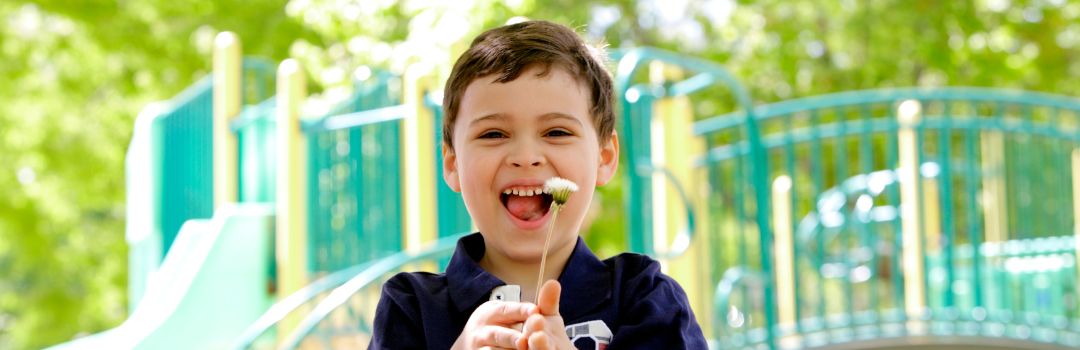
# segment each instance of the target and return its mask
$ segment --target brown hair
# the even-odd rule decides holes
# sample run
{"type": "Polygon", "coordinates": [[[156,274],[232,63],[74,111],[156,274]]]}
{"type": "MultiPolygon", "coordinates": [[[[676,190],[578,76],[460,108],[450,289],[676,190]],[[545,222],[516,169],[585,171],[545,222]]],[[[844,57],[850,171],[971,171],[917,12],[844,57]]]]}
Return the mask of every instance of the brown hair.
{"type": "Polygon", "coordinates": [[[452,149],[452,135],[462,97],[469,84],[476,79],[493,74],[497,75],[495,82],[502,83],[513,81],[530,65],[540,65],[542,69],[538,76],[545,76],[553,65],[568,70],[571,75],[590,89],[592,97],[590,110],[599,140],[603,142],[609,139],[614,129],[613,86],[611,77],[602,64],[602,51],[590,47],[571,29],[565,26],[546,21],[528,21],[487,30],[475,38],[468,49],[458,59],[445,86],[443,102],[443,142],[452,149]]]}

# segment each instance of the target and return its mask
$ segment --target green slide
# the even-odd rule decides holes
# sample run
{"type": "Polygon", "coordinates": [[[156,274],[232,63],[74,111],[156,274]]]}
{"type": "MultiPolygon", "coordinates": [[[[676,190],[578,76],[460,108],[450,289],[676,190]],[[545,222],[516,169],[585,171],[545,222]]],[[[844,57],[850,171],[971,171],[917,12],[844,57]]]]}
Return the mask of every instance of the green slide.
{"type": "Polygon", "coordinates": [[[229,347],[239,334],[269,308],[274,299],[268,288],[273,283],[270,268],[273,264],[274,224],[273,206],[266,204],[238,204],[224,207],[216,211],[211,220],[191,220],[184,224],[160,267],[149,276],[144,295],[128,319],[116,328],[51,347],[56,350],[81,349],[216,349],[229,347]]]}

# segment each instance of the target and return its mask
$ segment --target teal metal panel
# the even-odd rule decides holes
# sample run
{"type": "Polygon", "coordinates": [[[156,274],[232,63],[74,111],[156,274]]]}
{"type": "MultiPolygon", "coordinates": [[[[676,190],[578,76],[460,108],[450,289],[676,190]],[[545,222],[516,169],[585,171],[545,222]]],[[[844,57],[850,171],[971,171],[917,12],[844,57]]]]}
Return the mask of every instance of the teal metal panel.
{"type": "Polygon", "coordinates": [[[276,98],[270,98],[256,105],[247,106],[236,119],[231,126],[237,136],[238,154],[238,199],[240,203],[263,202],[274,202],[276,197],[276,163],[277,159],[276,126],[275,114],[276,110],[276,98]]]}
{"type": "Polygon", "coordinates": [[[406,117],[402,108],[393,109],[400,94],[398,80],[392,75],[379,73],[369,80],[357,83],[355,94],[319,121],[304,129],[308,139],[308,182],[309,270],[317,274],[339,270],[377,258],[387,256],[402,249],[402,181],[400,135],[401,119],[406,117]],[[347,127],[335,127],[330,121],[344,118],[356,121],[347,127]]]}
{"type": "MultiPolygon", "coordinates": [[[[977,332],[989,332],[985,322],[1000,324],[1006,331],[1001,336],[1024,340],[1069,345],[1065,336],[1048,336],[1065,328],[1049,326],[1066,324],[1077,317],[1076,267],[1071,234],[1073,225],[1069,153],[1080,146],[1080,100],[1044,94],[986,89],[946,88],[879,90],[836,94],[755,107],[762,131],[761,143],[770,159],[787,161],[770,169],[770,179],[782,173],[794,178],[793,211],[799,219],[795,249],[800,323],[793,329],[778,329],[775,335],[802,333],[803,346],[848,342],[858,337],[896,336],[888,329],[904,329],[903,281],[901,277],[898,179],[892,171],[897,159],[895,108],[901,100],[916,99],[923,103],[923,120],[916,126],[921,177],[937,179],[933,186],[919,181],[919,193],[934,189],[939,195],[935,203],[923,197],[918,206],[924,215],[937,214],[941,220],[921,229],[926,251],[926,298],[929,308],[921,317],[934,335],[956,335],[963,332],[962,321],[977,332]],[[987,178],[1003,178],[1006,183],[1009,242],[984,242],[983,186],[987,178]],[[987,131],[1004,134],[1004,168],[991,173],[982,171],[980,145],[987,131]]],[[[702,120],[695,125],[696,134],[711,140],[709,152],[698,161],[716,177],[709,196],[719,202],[710,214],[729,212],[742,219],[739,203],[745,198],[735,193],[729,202],[723,186],[733,187],[724,169],[746,165],[753,141],[728,135],[742,126],[731,119],[744,116],[737,113],[702,120]]],[[[718,319],[735,315],[753,316],[775,306],[765,303],[747,303],[745,295],[761,294],[763,284],[741,282],[747,288],[729,287],[719,301],[736,307],[737,313],[720,304],[718,319]]],[[[734,327],[721,325],[719,344],[731,340],[734,347],[770,342],[764,325],[734,327]]],[[[725,232],[711,233],[745,251],[757,244],[737,228],[731,240],[725,232]]],[[[768,270],[759,269],[740,254],[735,266],[769,276],[768,270]]]]}
{"type": "Polygon", "coordinates": [[[160,126],[162,142],[161,156],[157,158],[161,176],[162,192],[160,197],[163,257],[165,256],[183,223],[190,219],[211,217],[213,213],[212,148],[211,127],[213,108],[212,80],[209,76],[202,79],[172,100],[168,108],[156,122],[160,126]]]}
{"type": "MultiPolygon", "coordinates": [[[[213,90],[212,77],[206,76],[173,99],[156,123],[161,132],[162,149],[155,166],[160,167],[162,193],[160,197],[163,257],[167,252],[181,225],[189,219],[208,218],[213,214],[213,153],[212,144],[213,90]]],[[[273,70],[268,61],[247,57],[243,62],[242,78],[243,84],[242,100],[247,103],[256,103],[273,95],[273,70]]]]}
{"type": "Polygon", "coordinates": [[[626,50],[616,76],[621,112],[620,126],[628,188],[627,202],[628,238],[632,250],[651,253],[650,137],[649,120],[655,98],[687,94],[698,111],[722,104],[725,95],[709,91],[710,85],[733,91],[725,96],[736,100],[734,112],[697,120],[693,134],[704,139],[709,148],[694,163],[707,171],[708,186],[688,185],[709,198],[708,211],[713,269],[712,282],[718,285],[716,342],[727,347],[756,346],[777,347],[777,337],[799,332],[806,347],[867,337],[902,336],[905,314],[898,184],[894,170],[898,161],[896,107],[902,100],[919,100],[924,108],[921,122],[915,126],[922,178],[935,178],[935,183],[916,182],[919,193],[937,192],[934,202],[922,195],[917,206],[924,216],[935,214],[940,220],[920,227],[925,250],[927,313],[919,316],[935,334],[959,334],[958,322],[1000,321],[1008,330],[1004,336],[1053,342],[1053,337],[1033,338],[1016,329],[1054,324],[1050,318],[1072,319],[1078,310],[1076,286],[1076,268],[1055,263],[1038,271],[1023,269],[1040,263],[1073,261],[1072,244],[1065,245],[1069,253],[1054,253],[1031,248],[1035,239],[1052,241],[1073,231],[1069,153],[1080,146],[1080,100],[1050,94],[983,88],[889,89],[844,92],[753,106],[739,84],[725,74],[695,59],[651,50],[626,50]],[[775,324],[770,218],[768,214],[768,184],[779,174],[791,176],[794,186],[791,198],[797,233],[795,250],[798,324],[782,329],[775,324]],[[989,179],[1004,179],[1006,186],[1009,242],[985,243],[984,186],[989,179]],[[660,61],[692,72],[688,78],[657,85],[641,83],[640,67],[651,61],[660,61]],[[1004,168],[985,174],[980,162],[985,133],[1004,134],[1004,168]],[[987,255],[984,251],[998,245],[1012,249],[1012,255],[987,255]]]}

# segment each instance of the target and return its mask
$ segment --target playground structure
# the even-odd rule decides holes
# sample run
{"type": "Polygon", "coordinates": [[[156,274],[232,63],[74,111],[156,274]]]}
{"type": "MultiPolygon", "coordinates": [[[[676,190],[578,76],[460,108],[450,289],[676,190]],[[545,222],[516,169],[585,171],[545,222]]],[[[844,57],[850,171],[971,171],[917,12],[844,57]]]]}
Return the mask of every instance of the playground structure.
{"type": "MultiPolygon", "coordinates": [[[[892,89],[846,92],[756,106],[740,82],[717,64],[644,47],[620,52],[613,72],[618,90],[628,249],[657,257],[688,293],[698,319],[714,348],[902,348],[922,343],[957,348],[1074,348],[1080,346],[1080,308],[1077,257],[1080,210],[1080,100],[1039,93],[974,88],[892,89]]],[[[241,58],[239,40],[228,32],[218,36],[213,77],[198,82],[168,104],[151,106],[138,119],[128,159],[131,318],[118,328],[63,344],[61,348],[257,348],[352,348],[366,345],[382,281],[399,271],[439,270],[452,252],[455,240],[472,227],[458,195],[441,184],[439,157],[441,111],[430,70],[413,66],[401,77],[376,70],[356,83],[355,95],[321,115],[300,117],[300,105],[306,97],[304,74],[295,59],[282,62],[275,73],[270,62],[241,58]],[[208,315],[232,315],[219,323],[193,322],[208,315]]]]}

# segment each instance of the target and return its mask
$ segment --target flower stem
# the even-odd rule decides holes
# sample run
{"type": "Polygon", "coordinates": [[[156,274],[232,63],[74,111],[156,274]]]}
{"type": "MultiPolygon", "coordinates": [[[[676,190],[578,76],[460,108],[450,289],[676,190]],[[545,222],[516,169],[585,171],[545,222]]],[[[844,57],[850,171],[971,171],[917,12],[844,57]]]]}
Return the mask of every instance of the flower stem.
{"type": "Polygon", "coordinates": [[[534,302],[537,305],[539,301],[539,295],[540,289],[544,280],[544,275],[546,264],[546,258],[548,254],[551,236],[555,226],[555,221],[562,206],[554,202],[551,204],[553,212],[548,233],[545,239],[544,247],[541,260],[537,283],[535,287],[534,302]]]}

